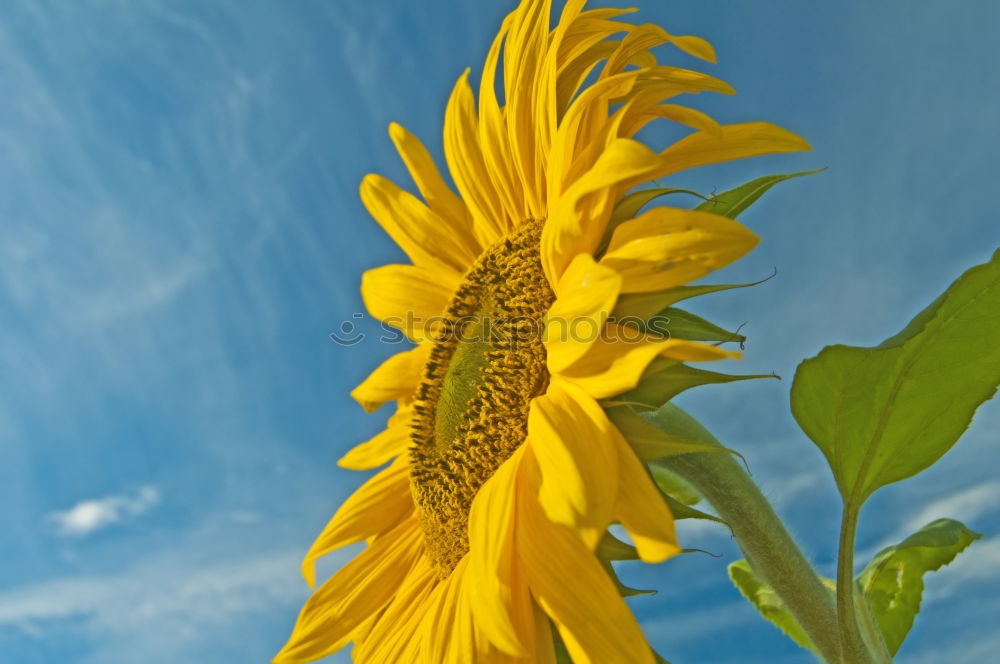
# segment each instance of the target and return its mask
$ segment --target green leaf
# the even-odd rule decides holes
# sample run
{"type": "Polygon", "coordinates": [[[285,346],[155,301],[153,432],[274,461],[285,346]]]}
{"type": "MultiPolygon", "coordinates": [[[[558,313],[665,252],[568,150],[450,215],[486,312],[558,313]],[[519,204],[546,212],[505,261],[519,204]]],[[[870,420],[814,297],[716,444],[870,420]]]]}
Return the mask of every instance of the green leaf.
{"type": "Polygon", "coordinates": [[[925,574],[950,563],[954,558],[974,541],[982,537],[954,519],[939,519],[925,526],[898,544],[880,551],[859,576],[858,580],[888,648],[893,655],[898,651],[919,612],[924,585],[923,578],[925,574]]]}
{"type": "Polygon", "coordinates": [[[826,169],[817,169],[817,170],[788,174],[778,174],[761,177],[718,195],[712,196],[706,201],[695,208],[696,210],[713,213],[735,219],[741,213],[760,198],[765,192],[778,183],[792,178],[819,173],[826,169]]]}
{"type": "Polygon", "coordinates": [[[755,574],[747,561],[741,560],[730,564],[728,568],[729,576],[731,580],[745,598],[751,602],[761,615],[776,626],[801,647],[818,654],[812,642],[804,630],[775,591],[755,574]]]}
{"type": "Polygon", "coordinates": [[[688,389],[702,385],[727,383],[744,380],[760,378],[777,378],[774,374],[756,375],[732,375],[699,369],[665,358],[657,358],[649,367],[636,387],[613,398],[614,402],[642,404],[651,408],[658,408],[678,395],[688,389]]]}
{"type": "Polygon", "coordinates": [[[678,308],[666,307],[653,316],[642,322],[641,329],[670,338],[701,341],[738,342],[742,344],[746,341],[746,337],[735,332],[728,331],[696,315],[678,308]]]}
{"type": "Polygon", "coordinates": [[[995,394],[1000,380],[1000,270],[1000,250],[990,262],[968,270],[901,332],[874,348],[832,346],[799,364],[791,391],[792,411],[800,426],[826,456],[848,509],[857,510],[876,489],[922,472],[948,451],[969,425],[976,408],[995,394]]]}

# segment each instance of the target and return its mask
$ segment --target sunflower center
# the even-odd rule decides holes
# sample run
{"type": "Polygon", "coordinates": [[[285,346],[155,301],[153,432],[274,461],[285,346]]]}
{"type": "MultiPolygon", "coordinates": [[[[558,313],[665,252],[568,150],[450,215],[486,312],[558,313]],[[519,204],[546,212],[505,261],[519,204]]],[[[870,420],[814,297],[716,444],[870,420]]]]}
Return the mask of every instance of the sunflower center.
{"type": "Polygon", "coordinates": [[[548,381],[542,335],[543,317],[555,298],[542,270],[539,247],[542,222],[529,221],[482,254],[466,276],[433,334],[435,341],[414,406],[411,485],[423,527],[428,555],[441,577],[448,576],[468,550],[467,522],[471,504],[479,489],[525,440],[530,400],[545,391],[548,381]]]}

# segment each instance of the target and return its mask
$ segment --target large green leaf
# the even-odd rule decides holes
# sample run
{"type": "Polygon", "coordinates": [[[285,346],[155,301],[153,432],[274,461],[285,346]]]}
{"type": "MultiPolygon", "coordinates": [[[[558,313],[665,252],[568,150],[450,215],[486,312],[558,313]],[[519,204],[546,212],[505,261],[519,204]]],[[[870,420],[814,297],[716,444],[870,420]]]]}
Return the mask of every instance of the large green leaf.
{"type": "Polygon", "coordinates": [[[872,492],[885,485],[912,476],[934,463],[954,444],[968,426],[977,407],[995,394],[1000,376],[1000,250],[990,262],[968,270],[901,332],[872,349],[839,345],[825,348],[820,354],[799,364],[791,394],[792,411],[801,427],[825,454],[848,508],[856,511],[872,492]]]}
{"type": "Polygon", "coordinates": [[[863,590],[889,651],[895,655],[910,629],[919,610],[924,586],[923,577],[927,572],[934,571],[947,564],[981,535],[970,530],[961,523],[950,519],[939,519],[925,526],[898,544],[887,548],[878,553],[859,576],[858,581],[863,590]]]}
{"type": "Polygon", "coordinates": [[[778,183],[792,178],[819,173],[825,169],[788,174],[778,174],[761,177],[735,188],[711,197],[694,209],[728,217],[734,219],[741,213],[760,198],[765,192],[778,183]]]}
{"type": "Polygon", "coordinates": [[[804,630],[775,591],[755,574],[747,561],[741,560],[731,563],[728,567],[729,577],[742,594],[750,601],[762,616],[771,622],[800,646],[811,651],[816,652],[814,645],[804,630]]]}

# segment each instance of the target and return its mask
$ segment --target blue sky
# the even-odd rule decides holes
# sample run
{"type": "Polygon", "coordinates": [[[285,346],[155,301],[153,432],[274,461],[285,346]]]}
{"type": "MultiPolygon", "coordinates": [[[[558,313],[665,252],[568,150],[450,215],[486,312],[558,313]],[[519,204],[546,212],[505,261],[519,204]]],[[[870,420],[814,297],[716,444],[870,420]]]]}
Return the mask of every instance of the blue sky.
{"type": "MultiPolygon", "coordinates": [[[[303,0],[296,2],[97,0],[58,3],[12,0],[0,7],[0,421],[0,652],[12,663],[263,662],[281,645],[307,592],[297,570],[302,554],[342,498],[364,479],[333,465],[342,452],[379,429],[385,415],[366,416],[346,395],[392,349],[370,338],[348,349],[327,338],[360,307],[359,272],[401,257],[356,199],[360,177],[374,171],[406,183],[385,129],[398,120],[440,154],[441,117],[450,86],[467,65],[477,71],[501,17],[514,3],[303,0]]],[[[780,185],[743,220],[764,238],[758,250],[716,279],[754,281],[778,269],[778,277],[756,288],[702,298],[695,310],[725,325],[747,324],[747,358],[733,370],[778,373],[787,380],[733,385],[684,396],[682,404],[748,458],[755,476],[822,571],[832,575],[838,508],[833,484],[817,453],[786,412],[795,364],[830,343],[874,344],[893,333],[967,267],[985,261],[999,244],[994,154],[1000,145],[1000,76],[993,47],[1000,6],[990,0],[948,2],[649,1],[637,19],[712,40],[720,60],[706,69],[735,85],[737,97],[694,97],[690,103],[726,122],[770,120],[808,137],[815,151],[729,164],[680,175],[669,183],[711,192],[763,174],[829,167],[826,173],[780,185]]],[[[1000,646],[986,628],[1000,609],[1000,480],[996,475],[1000,405],[983,406],[971,430],[945,459],[921,478],[884,489],[864,510],[859,538],[860,559],[935,517],[955,517],[988,536],[929,582],[923,612],[899,662],[977,664],[1000,646]]],[[[725,579],[725,565],[739,554],[721,527],[684,524],[684,543],[722,556],[688,555],[660,567],[627,566],[625,578],[661,592],[633,603],[653,643],[676,664],[808,663],[809,657],[756,617],[725,579]]],[[[655,145],[676,136],[656,129],[646,136],[655,145]]],[[[673,62],[694,66],[685,56],[663,51],[673,62]]],[[[336,556],[322,567],[329,574],[345,558],[336,556]]]]}

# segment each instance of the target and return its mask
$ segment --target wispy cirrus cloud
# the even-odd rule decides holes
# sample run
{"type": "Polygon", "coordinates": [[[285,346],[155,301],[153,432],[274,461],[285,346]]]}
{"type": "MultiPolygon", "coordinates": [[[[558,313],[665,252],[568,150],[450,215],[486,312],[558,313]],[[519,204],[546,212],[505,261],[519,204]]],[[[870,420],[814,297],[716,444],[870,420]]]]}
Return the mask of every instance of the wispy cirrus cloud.
{"type": "Polygon", "coordinates": [[[47,519],[53,524],[58,534],[65,537],[84,537],[118,523],[139,517],[157,506],[161,500],[161,492],[156,486],[143,486],[134,492],[113,495],[80,501],[65,511],[50,512],[47,519]]]}

